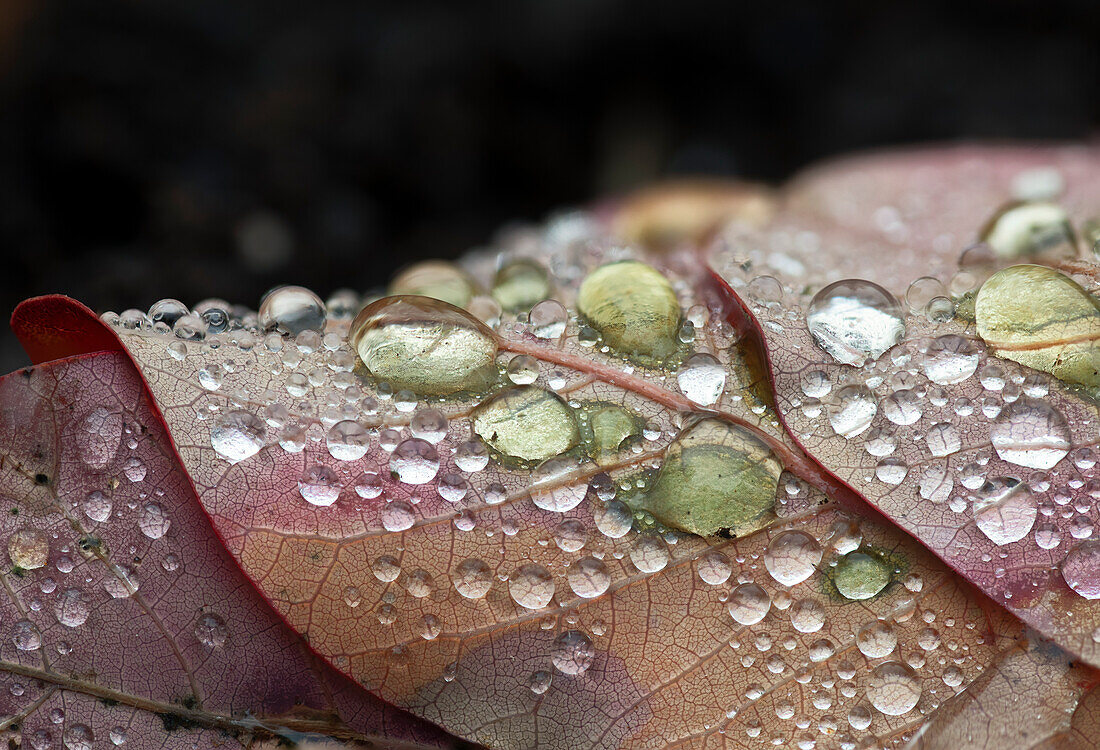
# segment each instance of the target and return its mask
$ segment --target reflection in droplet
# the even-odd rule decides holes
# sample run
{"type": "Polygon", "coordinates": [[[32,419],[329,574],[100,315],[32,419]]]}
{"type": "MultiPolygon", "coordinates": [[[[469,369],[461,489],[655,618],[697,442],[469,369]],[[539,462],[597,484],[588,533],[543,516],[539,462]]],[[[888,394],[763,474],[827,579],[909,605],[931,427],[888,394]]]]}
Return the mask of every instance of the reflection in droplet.
{"type": "Polygon", "coordinates": [[[892,294],[876,284],[859,278],[835,282],[820,290],[811,301],[807,318],[807,327],[818,345],[840,363],[861,366],[869,360],[876,360],[901,339],[905,330],[904,315],[899,302],[892,294]]]}
{"type": "Polygon", "coordinates": [[[816,540],[804,532],[796,531],[786,531],[773,538],[766,549],[764,556],[765,567],[776,581],[786,586],[794,586],[810,577],[814,572],[823,554],[816,540]]]}
{"type": "Polygon", "coordinates": [[[986,481],[976,494],[972,505],[978,529],[995,544],[1002,545],[1018,541],[1028,536],[1037,517],[1038,510],[1036,501],[1027,484],[1013,478],[995,478],[986,481]]]}
{"type": "Polygon", "coordinates": [[[1071,446],[1069,429],[1063,415],[1048,403],[1028,397],[1023,397],[1005,407],[990,431],[990,437],[997,454],[1004,460],[1017,465],[1037,469],[1050,469],[1066,456],[1071,446]]]}
{"type": "Polygon", "coordinates": [[[897,662],[887,662],[880,665],[873,671],[867,687],[867,696],[872,705],[882,713],[893,716],[902,716],[908,714],[918,703],[922,690],[918,679],[911,668],[897,662]]]}

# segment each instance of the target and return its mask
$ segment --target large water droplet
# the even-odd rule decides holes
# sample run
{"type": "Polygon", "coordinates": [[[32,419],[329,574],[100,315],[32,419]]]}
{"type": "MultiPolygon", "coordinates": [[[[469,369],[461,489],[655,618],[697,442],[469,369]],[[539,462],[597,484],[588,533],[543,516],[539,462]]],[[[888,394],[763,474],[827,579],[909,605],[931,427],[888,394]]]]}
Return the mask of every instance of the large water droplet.
{"type": "Polygon", "coordinates": [[[160,539],[166,534],[171,524],[167,511],[157,503],[149,502],[144,505],[139,520],[139,527],[143,534],[150,539],[160,539]]]}
{"type": "Polygon", "coordinates": [[[220,414],[214,419],[210,434],[211,444],[217,453],[232,463],[236,463],[247,459],[256,454],[263,446],[267,428],[265,423],[261,418],[249,412],[238,409],[220,414]]]}
{"type": "Polygon", "coordinates": [[[123,425],[122,414],[114,413],[102,407],[96,407],[84,418],[81,425],[83,434],[79,437],[79,448],[81,459],[91,468],[99,470],[105,468],[114,456],[120,444],[123,425]]]}
{"type": "Polygon", "coordinates": [[[1069,429],[1062,414],[1046,402],[1028,397],[1023,397],[1005,407],[990,431],[991,442],[1000,458],[1016,465],[1043,470],[1050,469],[1066,456],[1071,446],[1069,429]]]}
{"type": "Polygon", "coordinates": [[[1002,258],[1014,258],[1024,255],[1038,254],[1071,257],[1075,254],[1075,236],[1064,209],[1056,204],[1048,202],[1013,202],[999,209],[981,230],[980,239],[1002,258]]]}
{"type": "Polygon", "coordinates": [[[528,259],[518,259],[502,266],[495,276],[490,294],[504,310],[527,310],[550,295],[551,287],[546,269],[536,262],[528,259]]]}
{"type": "Polygon", "coordinates": [[[468,599],[474,600],[484,598],[492,587],[492,573],[488,565],[480,559],[472,558],[463,561],[456,567],[453,578],[453,584],[460,595],[468,599]]]}
{"type": "Polygon", "coordinates": [[[842,556],[832,571],[831,578],[839,593],[846,598],[852,600],[866,600],[878,595],[891,581],[891,568],[877,557],[862,552],[854,551],[842,556]]]}
{"type": "Polygon", "coordinates": [[[672,354],[677,348],[681,314],[676,294],[666,278],[652,267],[638,261],[622,261],[602,266],[588,275],[581,284],[577,299],[578,310],[601,335],[608,345],[625,355],[661,360],[672,354]]]}
{"type": "Polygon", "coordinates": [[[1100,302],[1074,281],[1055,270],[1040,266],[1020,265],[1003,269],[992,276],[982,287],[975,300],[975,317],[979,335],[997,355],[1051,374],[1063,381],[1093,387],[1100,387],[1100,302]]]}
{"type": "Polygon", "coordinates": [[[16,648],[22,651],[35,651],[42,647],[43,640],[42,633],[34,623],[27,619],[22,619],[15,622],[12,627],[11,635],[11,639],[16,648]]]}
{"type": "Polygon", "coordinates": [[[407,389],[420,395],[444,395],[467,391],[477,392],[485,390],[497,377],[495,358],[497,347],[492,332],[481,322],[466,312],[446,303],[424,297],[385,297],[365,307],[355,318],[349,332],[349,339],[369,373],[397,389],[407,389]]]}
{"type": "Polygon", "coordinates": [[[727,529],[739,534],[757,527],[759,520],[773,508],[777,486],[782,467],[769,448],[746,429],[719,419],[707,418],[699,421],[686,430],[668,447],[657,478],[643,501],[644,507],[665,524],[705,536],[727,529]]]}
{"type": "Polygon", "coordinates": [[[924,371],[929,380],[940,385],[947,385],[965,381],[976,372],[980,359],[980,350],[978,345],[970,339],[957,335],[951,334],[938,337],[932,340],[921,362],[924,371]]]}
{"type": "Polygon", "coordinates": [[[824,626],[825,618],[825,608],[817,599],[802,599],[793,603],[790,608],[789,613],[792,626],[798,631],[804,633],[816,632],[824,626]]]}
{"type": "Polygon", "coordinates": [[[666,544],[661,537],[651,533],[646,533],[638,536],[629,551],[631,561],[641,573],[655,573],[664,569],[670,560],[670,554],[666,544]]]}
{"type": "Polygon", "coordinates": [[[1018,541],[1026,537],[1030,532],[1036,519],[1038,510],[1036,502],[1027,484],[1012,478],[996,478],[985,482],[973,499],[973,508],[977,527],[995,544],[1002,545],[1018,541]]]}
{"type": "Polygon", "coordinates": [[[764,556],[765,566],[772,577],[778,582],[787,586],[793,586],[807,579],[814,573],[822,555],[821,548],[815,539],[804,532],[796,531],[786,531],[773,538],[766,549],[764,556]]]}
{"type": "Polygon", "coordinates": [[[429,483],[437,475],[440,464],[438,454],[434,446],[427,441],[417,438],[411,438],[403,441],[394,449],[390,462],[391,468],[397,475],[401,483],[416,485],[429,483]]]}
{"type": "Polygon", "coordinates": [[[495,450],[507,456],[530,461],[539,461],[565,452],[577,445],[580,438],[575,413],[557,394],[534,386],[521,386],[502,391],[479,406],[472,414],[474,432],[495,450]]]}
{"type": "Polygon", "coordinates": [[[593,465],[589,462],[582,462],[570,457],[557,457],[548,459],[532,471],[530,492],[532,501],[537,507],[554,512],[562,513],[571,510],[581,503],[588,491],[588,484],[577,476],[593,465]]]}
{"type": "Polygon", "coordinates": [[[1062,576],[1071,589],[1084,598],[1092,600],[1100,599],[1100,541],[1086,541],[1073,548],[1062,562],[1061,566],[1062,576]]]}
{"type": "Polygon", "coordinates": [[[360,424],[352,420],[344,420],[336,423],[330,428],[327,434],[327,446],[330,454],[339,461],[354,461],[363,457],[369,448],[370,440],[369,432],[360,424]]]}
{"type": "Polygon", "coordinates": [[[334,504],[341,494],[340,479],[334,470],[322,464],[313,464],[306,467],[298,481],[298,490],[303,499],[315,506],[326,507],[334,504]]]}
{"type": "Polygon", "coordinates": [[[463,270],[448,262],[432,260],[411,265],[396,276],[390,284],[389,291],[390,295],[417,295],[435,299],[460,308],[467,307],[478,290],[474,281],[463,270]]]}
{"type": "Polygon", "coordinates": [[[907,714],[917,705],[922,691],[920,683],[913,671],[907,666],[897,662],[887,662],[880,665],[873,671],[868,683],[867,698],[876,709],[885,714],[893,716],[902,716],[907,714]]]}
{"type": "Polygon", "coordinates": [[[807,325],[811,334],[820,347],[842,364],[861,366],[870,360],[876,360],[888,349],[898,343],[905,332],[904,314],[900,303],[891,293],[874,283],[858,279],[837,281],[820,290],[811,301],[807,317],[807,325]]]}
{"type": "Polygon", "coordinates": [[[381,518],[384,529],[391,532],[397,532],[406,530],[412,527],[416,518],[415,512],[410,504],[403,500],[396,500],[383,506],[381,518]]]}
{"type": "Polygon", "coordinates": [[[75,628],[84,624],[90,613],[90,606],[81,591],[75,588],[70,588],[63,591],[59,596],[55,604],[55,614],[58,622],[66,627],[75,628]]]}
{"type": "Polygon", "coordinates": [[[860,629],[856,639],[857,646],[862,654],[869,658],[882,658],[893,652],[897,645],[897,634],[890,624],[881,620],[875,620],[860,629]]]}
{"type": "Polygon", "coordinates": [[[611,582],[611,577],[605,564],[599,559],[589,556],[580,559],[571,564],[567,573],[567,577],[570,587],[577,596],[584,598],[595,598],[607,591],[611,582]]]}
{"type": "Polygon", "coordinates": [[[836,434],[846,438],[852,438],[866,431],[870,426],[878,410],[874,394],[864,385],[848,385],[838,390],[828,407],[830,425],[836,434]]]}
{"type": "Polygon", "coordinates": [[[726,373],[722,365],[714,356],[704,353],[691,355],[683,364],[677,376],[677,381],[681,390],[688,399],[702,406],[709,406],[715,404],[721,396],[725,387],[726,373]]]}
{"type": "Polygon", "coordinates": [[[738,624],[746,626],[755,624],[763,619],[771,609],[772,603],[771,599],[765,590],[754,582],[738,585],[731,593],[727,603],[727,608],[731,616],[738,624]]]}
{"type": "Polygon", "coordinates": [[[276,328],[295,337],[304,330],[324,330],[326,316],[325,305],[317,295],[310,290],[299,286],[280,286],[271,291],[262,299],[258,312],[258,320],[261,327],[265,329],[276,328]]]}
{"type": "Polygon", "coordinates": [[[522,566],[509,577],[509,592],[514,601],[521,606],[528,609],[542,609],[549,605],[553,597],[555,588],[554,579],[548,570],[540,564],[529,563],[522,566]]]}
{"type": "Polygon", "coordinates": [[[555,641],[551,653],[551,661],[554,667],[560,672],[567,675],[577,675],[586,671],[591,665],[595,657],[595,651],[591,639],[585,634],[576,630],[568,630],[559,635],[555,641]]]}
{"type": "Polygon", "coordinates": [[[204,613],[199,616],[196,622],[194,632],[195,636],[200,643],[210,648],[220,648],[224,646],[228,638],[228,629],[223,619],[218,615],[211,613],[204,613]]]}
{"type": "Polygon", "coordinates": [[[44,567],[48,563],[49,547],[49,542],[45,533],[37,529],[23,528],[16,531],[9,537],[7,548],[13,566],[25,570],[31,570],[44,567]]]}

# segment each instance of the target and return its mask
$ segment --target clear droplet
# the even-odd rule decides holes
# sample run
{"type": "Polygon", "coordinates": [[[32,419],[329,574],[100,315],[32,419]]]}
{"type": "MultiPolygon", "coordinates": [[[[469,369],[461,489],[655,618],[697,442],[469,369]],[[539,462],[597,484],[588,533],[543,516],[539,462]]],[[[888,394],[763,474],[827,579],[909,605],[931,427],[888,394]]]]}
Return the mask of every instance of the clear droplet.
{"type": "Polygon", "coordinates": [[[911,668],[897,662],[886,662],[875,668],[871,675],[867,689],[867,698],[876,709],[885,714],[892,716],[905,716],[918,704],[922,690],[918,679],[911,668]]]}
{"type": "Polygon", "coordinates": [[[214,419],[210,435],[211,445],[218,454],[232,463],[243,461],[253,456],[263,447],[267,428],[263,420],[250,412],[239,410],[234,410],[219,415],[214,419]]]}
{"type": "Polygon", "coordinates": [[[947,385],[965,381],[976,372],[980,359],[980,347],[973,340],[957,335],[951,334],[938,337],[932,340],[921,362],[924,371],[929,380],[939,385],[947,385]]]}
{"type": "Polygon", "coordinates": [[[201,644],[210,648],[223,648],[228,638],[228,629],[223,619],[218,615],[211,613],[205,613],[200,615],[195,624],[194,635],[201,644]]]}
{"type": "Polygon", "coordinates": [[[582,674],[591,666],[595,657],[595,650],[591,640],[586,634],[576,630],[570,630],[562,633],[556,638],[551,653],[551,662],[556,669],[563,674],[570,675],[582,674]]]}
{"type": "Polygon", "coordinates": [[[1018,541],[1029,535],[1037,517],[1038,507],[1034,497],[1027,484],[1013,478],[995,478],[985,482],[973,499],[973,509],[978,529],[995,544],[1002,545],[1018,541]]]}
{"type": "Polygon", "coordinates": [[[890,624],[881,620],[875,620],[860,629],[856,639],[857,646],[862,654],[869,658],[882,658],[894,652],[898,641],[896,632],[890,624]]]}
{"type": "Polygon", "coordinates": [[[849,439],[862,433],[870,427],[878,409],[874,394],[864,385],[848,385],[838,390],[829,406],[829,419],[830,425],[836,434],[849,439]]]}
{"type": "Polygon", "coordinates": [[[749,626],[761,621],[771,609],[772,601],[767,592],[754,582],[738,585],[731,593],[727,602],[727,608],[734,621],[741,625],[749,626]]]}
{"type": "Polygon", "coordinates": [[[533,386],[519,386],[498,393],[475,409],[472,416],[474,432],[495,450],[507,456],[530,461],[541,461],[569,450],[578,444],[580,437],[574,411],[556,393],[533,386]]]}
{"type": "Polygon", "coordinates": [[[661,360],[671,355],[677,348],[681,314],[676,294],[666,278],[653,267],[637,261],[620,261],[602,266],[588,275],[581,284],[577,298],[577,308],[592,327],[598,331],[607,345],[624,355],[661,360]]]}
{"type": "Polygon", "coordinates": [[[713,355],[700,353],[691,356],[684,362],[677,376],[677,381],[681,390],[688,399],[702,406],[709,406],[717,403],[725,388],[726,374],[724,367],[713,355]]]}
{"type": "Polygon", "coordinates": [[[544,267],[534,261],[526,259],[517,259],[502,266],[494,278],[491,294],[504,310],[527,310],[550,295],[551,289],[548,273],[544,267]]]}
{"type": "Polygon", "coordinates": [[[312,464],[304,470],[298,481],[299,494],[310,504],[321,507],[331,506],[339,498],[342,489],[339,478],[335,471],[322,464],[312,464]]]}
{"type": "Polygon", "coordinates": [[[1062,562],[1061,571],[1064,579],[1069,587],[1079,595],[1090,600],[1100,599],[1100,542],[1094,541],[1086,541],[1073,548],[1062,562]]]}
{"type": "Polygon", "coordinates": [[[548,570],[540,564],[529,563],[522,566],[509,577],[509,592],[514,601],[521,606],[528,609],[542,609],[549,605],[553,597],[555,588],[554,579],[548,570]]]}
{"type": "Polygon", "coordinates": [[[577,596],[588,599],[597,597],[606,592],[610,586],[611,578],[606,566],[602,561],[590,556],[574,561],[569,567],[567,577],[570,587],[577,596]]]}
{"type": "Polygon", "coordinates": [[[411,438],[403,441],[394,449],[390,462],[391,469],[396,473],[399,481],[405,484],[417,485],[428,483],[436,477],[440,464],[438,454],[434,446],[427,441],[419,438],[411,438]]]}
{"type": "Polygon", "coordinates": [[[796,531],[786,531],[772,539],[764,553],[764,563],[770,575],[778,582],[786,586],[794,586],[810,577],[814,573],[822,555],[821,548],[815,539],[804,532],[796,531]]]}
{"type": "Polygon", "coordinates": [[[268,330],[276,328],[294,337],[305,330],[323,331],[325,325],[326,317],[325,305],[319,297],[310,290],[299,286],[280,286],[267,293],[262,300],[258,312],[258,320],[261,327],[268,330]]]}
{"type": "Polygon", "coordinates": [[[58,622],[66,627],[73,628],[79,627],[85,623],[90,613],[90,606],[81,591],[75,588],[70,588],[61,592],[55,604],[55,614],[58,622]]]}
{"type": "Polygon", "coordinates": [[[492,573],[488,565],[480,559],[472,558],[463,561],[456,567],[453,578],[453,584],[460,595],[468,599],[476,600],[484,598],[489,592],[492,586],[492,573]]]}
{"type": "Polygon", "coordinates": [[[905,331],[904,315],[897,299],[882,287],[866,280],[853,279],[835,282],[820,290],[810,302],[807,325],[811,334],[820,347],[840,363],[858,366],[877,359],[888,349],[899,342],[905,331]]]}
{"type": "Polygon", "coordinates": [[[25,570],[32,570],[44,567],[48,563],[49,549],[49,540],[44,532],[34,528],[23,528],[16,531],[9,537],[7,548],[13,566],[25,570]]]}
{"type": "Polygon", "coordinates": [[[990,431],[990,438],[999,458],[1017,465],[1037,469],[1050,469],[1068,454],[1071,446],[1070,433],[1064,417],[1060,412],[1046,402],[1028,397],[1023,397],[1005,407],[990,431]]]}

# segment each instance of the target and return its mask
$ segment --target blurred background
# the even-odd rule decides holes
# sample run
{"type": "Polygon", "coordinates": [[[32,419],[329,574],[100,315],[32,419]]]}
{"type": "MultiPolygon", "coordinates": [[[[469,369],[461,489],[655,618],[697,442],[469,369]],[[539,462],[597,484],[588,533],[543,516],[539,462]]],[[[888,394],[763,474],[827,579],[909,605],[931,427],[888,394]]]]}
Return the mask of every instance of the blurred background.
{"type": "MultiPolygon", "coordinates": [[[[256,306],[263,292],[278,283],[300,283],[325,296],[338,287],[380,287],[398,267],[425,257],[452,257],[487,240],[508,221],[527,221],[668,175],[704,173],[778,182],[814,160],[850,150],[932,140],[1028,138],[1093,139],[1100,124],[1100,17],[1095,0],[952,2],[709,3],[680,0],[649,5],[633,0],[513,0],[506,2],[199,0],[0,0],[0,238],[7,262],[0,279],[2,315],[28,295],[63,291],[100,311],[147,307],[166,295],[191,304],[210,296],[256,306]]],[[[27,362],[5,323],[0,338],[0,372],[27,362]]]]}

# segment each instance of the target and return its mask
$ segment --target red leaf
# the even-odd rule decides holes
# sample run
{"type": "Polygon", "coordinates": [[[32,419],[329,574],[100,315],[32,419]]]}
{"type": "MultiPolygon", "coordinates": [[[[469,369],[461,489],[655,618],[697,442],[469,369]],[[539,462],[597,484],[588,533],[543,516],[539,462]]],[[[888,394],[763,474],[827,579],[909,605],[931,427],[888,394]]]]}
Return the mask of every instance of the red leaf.
{"type": "MultiPolygon", "coordinates": [[[[4,499],[0,535],[12,565],[3,572],[5,591],[0,609],[4,632],[0,655],[5,732],[29,747],[83,747],[82,740],[145,748],[250,747],[267,737],[325,736],[406,745],[440,745],[443,735],[370,696],[318,661],[261,600],[219,544],[136,373],[124,354],[107,352],[65,359],[1,378],[0,493],[4,499]]],[[[78,313],[63,319],[81,323],[78,313]]]]}

